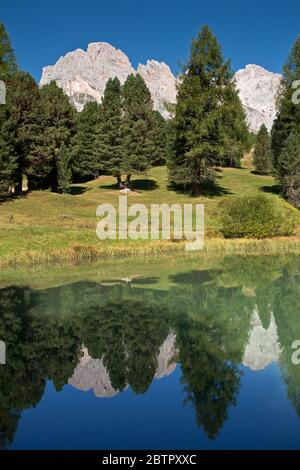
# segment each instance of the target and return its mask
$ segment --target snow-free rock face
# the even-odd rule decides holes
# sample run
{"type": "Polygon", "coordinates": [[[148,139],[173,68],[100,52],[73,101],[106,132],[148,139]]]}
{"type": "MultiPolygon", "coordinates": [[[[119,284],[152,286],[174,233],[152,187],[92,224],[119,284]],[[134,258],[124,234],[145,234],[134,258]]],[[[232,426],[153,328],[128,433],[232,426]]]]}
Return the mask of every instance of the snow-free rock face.
{"type": "MultiPolygon", "coordinates": [[[[41,87],[53,80],[64,90],[78,111],[81,111],[86,103],[92,100],[100,102],[107,82],[109,78],[118,77],[122,85],[130,73],[139,73],[145,81],[151,93],[155,109],[159,111],[166,119],[171,115],[165,105],[167,103],[175,103],[177,94],[176,83],[178,82],[167,64],[153,60],[147,61],[146,65],[140,64],[136,71],[132,66],[126,54],[105,42],[90,43],[86,51],[79,49],[69,53],[59,59],[55,65],[44,67],[40,83],[41,87]]],[[[250,130],[256,133],[264,122],[269,131],[276,116],[276,98],[281,81],[281,75],[270,72],[257,65],[248,65],[243,69],[239,70],[234,77],[239,91],[239,95],[247,116],[248,123],[250,130]]]]}
{"type": "MultiPolygon", "coordinates": [[[[83,355],[76,367],[72,376],[69,380],[68,383],[77,389],[84,391],[94,390],[93,391],[96,397],[107,398],[113,397],[119,393],[119,390],[114,389],[111,383],[110,377],[102,359],[95,359],[90,356],[88,350],[83,346],[83,355]]],[[[176,340],[176,337],[174,333],[169,333],[169,334],[159,349],[159,353],[157,359],[157,367],[154,379],[160,379],[171,374],[176,369],[176,363],[174,357],[176,350],[175,344],[176,340]]]]}
{"type": "Polygon", "coordinates": [[[96,397],[103,397],[107,398],[112,397],[119,392],[112,387],[109,375],[105,366],[104,365],[102,360],[98,359],[93,359],[89,354],[87,349],[83,347],[83,356],[75,369],[73,376],[68,380],[69,384],[78,389],[85,391],[93,390],[96,397]]]}
{"type": "Polygon", "coordinates": [[[265,368],[272,363],[278,361],[281,351],[277,330],[277,326],[273,314],[271,316],[270,323],[267,329],[263,327],[257,309],[255,309],[252,315],[251,322],[251,329],[249,333],[248,341],[245,350],[243,360],[243,365],[244,365],[255,371],[264,369],[265,368]]]}
{"type": "Polygon", "coordinates": [[[126,54],[107,43],[103,42],[89,44],[87,51],[79,49],[69,53],[59,59],[55,65],[44,67],[40,84],[42,86],[53,80],[64,90],[78,111],[81,111],[87,102],[93,100],[100,102],[102,96],[107,82],[109,78],[118,77],[122,85],[130,74],[140,73],[144,79],[152,95],[155,109],[161,112],[163,116],[168,118],[169,114],[165,107],[164,103],[169,102],[174,103],[176,99],[176,81],[170,69],[166,64],[155,61],[148,61],[146,65],[139,64],[137,72],[132,66],[126,54]]]}
{"type": "Polygon", "coordinates": [[[164,103],[175,103],[177,94],[176,87],[176,80],[169,67],[163,62],[158,62],[154,60],[148,60],[146,65],[139,64],[137,71],[141,75],[149,89],[153,100],[154,108],[160,112],[165,118],[169,118],[169,113],[164,103]]]}
{"type": "Polygon", "coordinates": [[[248,124],[251,131],[257,133],[263,123],[264,123],[270,132],[273,122],[276,116],[276,99],[281,83],[283,77],[279,74],[273,73],[266,70],[262,67],[251,64],[240,70],[234,76],[241,101],[246,113],[248,124]]]}

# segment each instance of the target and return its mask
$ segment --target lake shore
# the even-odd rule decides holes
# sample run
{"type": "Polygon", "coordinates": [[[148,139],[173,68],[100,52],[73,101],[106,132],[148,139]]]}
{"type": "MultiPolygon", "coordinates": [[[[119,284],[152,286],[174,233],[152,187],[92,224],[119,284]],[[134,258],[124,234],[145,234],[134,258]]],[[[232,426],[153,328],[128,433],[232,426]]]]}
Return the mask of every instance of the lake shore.
{"type": "Polygon", "coordinates": [[[142,256],[153,257],[169,256],[184,257],[192,255],[201,258],[207,254],[250,255],[260,255],[295,254],[300,253],[300,211],[293,209],[297,223],[295,236],[266,239],[224,239],[219,216],[219,208],[226,199],[245,195],[249,196],[268,193],[275,203],[281,199],[274,177],[257,175],[249,168],[225,168],[219,171],[216,185],[213,192],[207,191],[195,198],[178,191],[169,185],[167,169],[163,167],[155,167],[144,177],[132,177],[132,190],[128,195],[128,204],[139,203],[151,208],[151,204],[203,204],[205,216],[205,231],[204,250],[188,253],[185,248],[185,242],[166,240],[98,240],[96,233],[97,218],[96,209],[101,203],[108,203],[118,208],[120,192],[113,177],[109,176],[102,176],[95,180],[85,183],[72,185],[68,194],[59,194],[48,191],[24,191],[24,195],[1,203],[0,208],[0,266],[18,265],[25,266],[47,263],[68,263],[101,259],[106,260],[131,259],[142,256]]]}
{"type": "Polygon", "coordinates": [[[126,241],[128,242],[119,241],[103,243],[99,243],[94,245],[76,245],[69,247],[59,249],[38,251],[33,250],[7,254],[0,257],[0,267],[21,265],[19,266],[33,266],[41,264],[56,263],[69,263],[100,260],[113,261],[121,259],[135,259],[139,257],[152,258],[173,256],[188,260],[191,257],[200,259],[208,255],[217,256],[267,256],[300,254],[300,236],[293,237],[282,237],[266,239],[229,239],[213,238],[205,240],[203,249],[201,250],[190,252],[186,250],[185,242],[181,241],[126,241]]]}

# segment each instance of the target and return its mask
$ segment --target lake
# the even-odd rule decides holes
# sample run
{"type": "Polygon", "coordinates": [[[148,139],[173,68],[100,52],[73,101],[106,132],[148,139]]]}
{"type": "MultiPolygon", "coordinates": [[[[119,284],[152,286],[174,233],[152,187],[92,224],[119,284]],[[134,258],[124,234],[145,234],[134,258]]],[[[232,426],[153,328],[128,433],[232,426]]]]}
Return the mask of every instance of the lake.
{"type": "Polygon", "coordinates": [[[133,265],[130,261],[111,267],[106,263],[69,268],[68,274],[53,275],[49,267],[42,273],[11,273],[0,285],[0,339],[6,347],[6,364],[0,364],[0,447],[8,449],[300,449],[300,353],[295,342],[300,339],[300,259],[276,257],[235,257],[200,262],[196,260],[175,264],[171,258],[133,265]]]}

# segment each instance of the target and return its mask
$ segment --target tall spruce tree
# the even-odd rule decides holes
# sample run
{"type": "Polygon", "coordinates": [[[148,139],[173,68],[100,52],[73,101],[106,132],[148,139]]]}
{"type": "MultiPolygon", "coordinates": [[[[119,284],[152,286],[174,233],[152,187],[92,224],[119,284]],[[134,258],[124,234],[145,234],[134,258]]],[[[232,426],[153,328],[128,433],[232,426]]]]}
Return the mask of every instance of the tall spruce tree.
{"type": "Polygon", "coordinates": [[[152,144],[151,157],[151,166],[155,166],[164,165],[167,159],[168,145],[168,134],[169,128],[166,121],[161,114],[157,111],[153,111],[152,116],[152,123],[151,140],[152,144]]]}
{"type": "Polygon", "coordinates": [[[10,43],[9,37],[2,22],[0,25],[0,80],[5,83],[0,83],[0,95],[1,93],[0,100],[0,200],[3,200],[11,194],[15,185],[18,165],[16,151],[16,123],[13,121],[9,107],[6,101],[7,99],[7,90],[9,87],[8,80],[17,70],[16,62],[13,50],[10,43]]]}
{"type": "Polygon", "coordinates": [[[300,115],[299,92],[295,89],[295,85],[299,90],[300,64],[300,35],[293,46],[287,61],[283,68],[283,74],[284,80],[278,98],[278,108],[277,117],[273,125],[272,132],[272,145],[273,161],[279,182],[282,184],[283,196],[295,205],[299,206],[300,200],[300,183],[299,179],[300,157],[300,143],[299,139],[300,133],[300,115]]]}
{"type": "Polygon", "coordinates": [[[300,207],[300,132],[292,132],[287,139],[281,153],[278,158],[277,167],[277,177],[282,187],[284,197],[293,204],[298,207],[300,207]]]}
{"type": "Polygon", "coordinates": [[[17,67],[14,52],[11,46],[9,37],[6,31],[4,24],[0,22],[0,79],[5,79],[7,76],[11,75],[17,71],[17,67]]]}
{"type": "Polygon", "coordinates": [[[140,174],[145,172],[151,165],[151,161],[153,154],[153,128],[154,124],[153,115],[153,104],[150,92],[143,79],[139,74],[136,75],[130,74],[123,86],[123,149],[122,172],[127,174],[127,181],[130,181],[131,174],[140,174]]]}
{"type": "Polygon", "coordinates": [[[297,90],[293,87],[297,85],[296,81],[300,80],[300,35],[296,40],[286,63],[283,68],[283,82],[277,100],[277,108],[278,108],[276,120],[274,122],[271,135],[272,137],[272,150],[274,163],[274,167],[277,168],[279,157],[285,145],[285,143],[290,134],[294,132],[300,133],[300,106],[294,98],[297,90]]]}
{"type": "Polygon", "coordinates": [[[99,164],[97,159],[96,134],[96,129],[100,122],[101,107],[95,102],[88,102],[82,111],[76,115],[76,133],[72,141],[72,155],[71,162],[73,178],[73,182],[82,182],[90,180],[98,176],[99,164]]]}
{"type": "Polygon", "coordinates": [[[17,158],[15,154],[14,144],[15,132],[15,128],[13,123],[9,115],[8,109],[4,106],[0,106],[0,201],[6,199],[12,192],[13,186],[14,188],[16,169],[17,171],[17,158]]]}
{"type": "Polygon", "coordinates": [[[71,181],[72,173],[70,161],[71,159],[71,150],[67,147],[65,143],[62,143],[61,147],[60,147],[57,159],[57,177],[58,187],[61,191],[63,193],[67,192],[71,181]]]}
{"type": "Polygon", "coordinates": [[[5,79],[7,94],[6,105],[9,111],[10,118],[15,128],[14,137],[14,153],[17,158],[17,168],[15,176],[15,192],[21,195],[23,177],[26,172],[28,165],[28,158],[33,136],[31,130],[35,120],[35,113],[39,98],[39,92],[37,84],[31,75],[25,72],[17,72],[9,76],[5,79]]]}
{"type": "Polygon", "coordinates": [[[30,163],[28,171],[28,183],[30,188],[46,188],[50,187],[52,191],[56,192],[61,189],[60,184],[60,162],[64,160],[64,175],[67,171],[66,160],[66,153],[70,146],[71,140],[75,133],[75,121],[76,111],[70,103],[68,98],[60,87],[53,81],[49,84],[44,86],[40,90],[40,97],[35,115],[34,123],[31,129],[33,137],[33,142],[31,147],[29,159],[30,163]]]}
{"type": "Polygon", "coordinates": [[[267,129],[265,125],[263,124],[260,129],[257,135],[255,148],[253,158],[253,163],[256,171],[262,175],[266,175],[270,173],[272,168],[272,163],[271,142],[270,137],[267,129]]]}
{"type": "Polygon", "coordinates": [[[172,182],[191,186],[194,193],[199,193],[203,182],[215,179],[214,166],[221,163],[228,158],[232,158],[232,148],[234,148],[234,156],[238,155],[245,144],[245,137],[247,133],[244,114],[242,110],[230,69],[229,61],[225,62],[218,41],[207,26],[204,26],[192,43],[190,57],[184,69],[179,88],[174,122],[175,128],[175,137],[174,152],[169,165],[169,174],[172,182]]]}
{"type": "Polygon", "coordinates": [[[95,149],[99,168],[102,173],[108,173],[116,177],[119,183],[121,182],[121,177],[123,169],[123,156],[122,133],[122,91],[119,79],[116,77],[108,80],[102,100],[101,113],[101,119],[96,130],[96,136],[95,149]]]}

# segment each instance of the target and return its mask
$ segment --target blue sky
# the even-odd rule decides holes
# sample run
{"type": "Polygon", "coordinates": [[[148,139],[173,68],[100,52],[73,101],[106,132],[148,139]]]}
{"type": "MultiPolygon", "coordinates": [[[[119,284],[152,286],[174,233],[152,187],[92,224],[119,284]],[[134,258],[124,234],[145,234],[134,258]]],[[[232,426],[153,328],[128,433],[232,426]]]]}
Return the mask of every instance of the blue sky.
{"type": "Polygon", "coordinates": [[[233,70],[237,70],[249,63],[255,63],[275,72],[280,72],[295,38],[300,34],[300,2],[295,0],[248,0],[248,2],[235,0],[153,0],[146,2],[134,0],[48,0],[0,0],[0,21],[3,21],[10,35],[19,65],[39,80],[43,66],[53,64],[62,55],[77,48],[86,49],[88,42],[106,41],[123,50],[129,57],[134,66],[149,59],[162,60],[169,64],[174,73],[178,72],[180,64],[187,58],[191,41],[203,24],[207,24],[211,27],[221,43],[225,57],[231,57],[233,70]]]}

